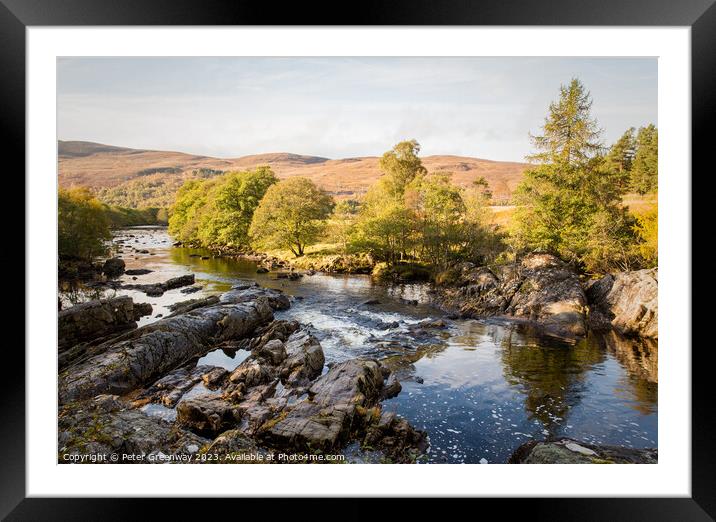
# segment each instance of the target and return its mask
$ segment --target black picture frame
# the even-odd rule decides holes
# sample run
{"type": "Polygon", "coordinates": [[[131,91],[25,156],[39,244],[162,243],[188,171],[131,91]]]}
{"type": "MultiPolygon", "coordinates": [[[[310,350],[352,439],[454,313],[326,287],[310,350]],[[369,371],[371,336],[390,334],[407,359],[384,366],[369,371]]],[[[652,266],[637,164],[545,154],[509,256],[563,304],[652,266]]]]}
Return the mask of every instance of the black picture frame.
{"type": "MultiPolygon", "coordinates": [[[[716,111],[716,0],[599,0],[552,0],[548,2],[533,0],[436,1],[420,0],[366,1],[354,4],[316,0],[276,5],[270,2],[174,0],[0,0],[0,127],[5,137],[0,148],[17,160],[17,172],[24,172],[25,128],[25,33],[27,26],[145,25],[380,25],[613,26],[689,26],[691,30],[692,115],[692,155],[693,173],[709,165],[708,131],[716,111]]],[[[688,498],[622,498],[479,499],[481,503],[510,514],[522,513],[531,517],[549,516],[551,520],[712,520],[716,515],[716,464],[712,450],[714,436],[711,428],[714,416],[709,375],[712,348],[692,351],[692,496],[688,498]]],[[[25,498],[25,410],[24,353],[8,344],[4,354],[6,367],[14,369],[6,373],[0,437],[2,449],[0,515],[11,520],[88,519],[120,520],[145,515],[147,499],[55,499],[25,498]]],[[[155,499],[165,518],[178,511],[183,519],[206,516],[205,507],[174,499],[155,499]]],[[[305,506],[317,500],[271,499],[271,512],[312,513],[327,507],[305,506]]],[[[412,499],[399,508],[406,517],[411,510],[425,511],[424,501],[412,499]]],[[[342,505],[340,518],[359,517],[366,511],[342,505]]],[[[241,499],[241,510],[257,507],[258,500],[241,499]]],[[[464,500],[451,500],[451,510],[464,508],[464,500]]],[[[227,502],[211,498],[212,508],[227,502]]]]}

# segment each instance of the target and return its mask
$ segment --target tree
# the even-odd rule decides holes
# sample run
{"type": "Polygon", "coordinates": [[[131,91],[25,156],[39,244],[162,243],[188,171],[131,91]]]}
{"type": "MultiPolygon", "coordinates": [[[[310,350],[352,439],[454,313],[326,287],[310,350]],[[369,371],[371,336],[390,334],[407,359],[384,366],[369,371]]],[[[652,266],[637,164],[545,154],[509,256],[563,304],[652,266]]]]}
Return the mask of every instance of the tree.
{"type": "Polygon", "coordinates": [[[531,137],[537,152],[528,158],[536,164],[528,170],[516,193],[517,208],[515,215],[512,243],[520,249],[540,249],[555,253],[571,262],[583,263],[588,270],[601,270],[610,265],[625,261],[616,254],[628,251],[627,245],[633,238],[630,220],[620,201],[624,191],[618,172],[610,167],[601,152],[600,131],[590,112],[592,102],[589,94],[579,80],[573,79],[568,86],[561,86],[559,100],[550,104],[542,135],[531,137]]]}
{"type": "Polygon", "coordinates": [[[251,171],[229,172],[217,177],[189,180],[179,190],[169,220],[169,232],[179,240],[189,243],[198,243],[206,247],[227,245],[241,247],[249,245],[248,232],[254,212],[269,187],[279,181],[269,167],[259,167],[251,171]]]}
{"type": "Polygon", "coordinates": [[[628,183],[636,153],[637,144],[635,136],[635,129],[632,127],[627,130],[611,147],[607,156],[606,161],[609,167],[619,174],[619,181],[624,186],[628,183]]]}
{"type": "Polygon", "coordinates": [[[364,200],[362,210],[356,223],[352,238],[352,245],[356,250],[370,252],[376,259],[394,264],[405,258],[408,252],[412,248],[416,224],[414,213],[408,209],[403,201],[391,197],[387,197],[378,191],[371,195],[369,190],[369,197],[364,200]]]}
{"type": "Polygon", "coordinates": [[[173,237],[185,243],[198,242],[201,223],[206,212],[206,207],[210,200],[207,196],[217,183],[216,178],[209,180],[193,179],[186,182],[178,191],[175,202],[171,208],[168,231],[173,237]]]}
{"type": "Polygon", "coordinates": [[[419,224],[421,253],[433,266],[445,266],[447,262],[457,255],[463,242],[463,218],[466,210],[462,197],[462,190],[451,183],[451,173],[441,172],[418,178],[409,187],[406,191],[406,200],[410,202],[410,207],[413,211],[419,224]],[[409,192],[412,197],[408,198],[409,192]]]}
{"type": "Polygon", "coordinates": [[[636,152],[631,173],[631,189],[640,194],[644,194],[656,191],[658,187],[658,129],[652,124],[640,128],[636,138],[636,152]]]}
{"type": "Polygon", "coordinates": [[[304,256],[306,246],[314,242],[319,236],[332,209],[333,203],[331,197],[321,190],[309,179],[297,177],[282,181],[269,187],[254,214],[249,233],[254,243],[264,248],[289,248],[296,257],[304,256]]]}
{"type": "Polygon", "coordinates": [[[472,183],[472,186],[479,191],[484,198],[488,200],[492,199],[493,194],[488,181],[484,176],[479,176],[481,177],[475,179],[472,183]]]}
{"type": "Polygon", "coordinates": [[[384,187],[389,194],[396,198],[402,197],[406,187],[417,175],[423,175],[427,172],[418,156],[420,149],[419,143],[415,140],[410,140],[398,143],[389,151],[383,154],[379,162],[380,169],[384,174],[383,178],[384,187]]]}
{"type": "Polygon", "coordinates": [[[348,199],[337,203],[334,208],[329,220],[328,234],[331,240],[339,244],[343,255],[348,253],[351,236],[356,219],[357,219],[360,206],[359,201],[348,199]]]}
{"type": "Polygon", "coordinates": [[[414,213],[406,204],[405,197],[407,188],[427,173],[418,155],[421,147],[416,140],[399,142],[389,151],[384,153],[380,161],[380,167],[383,175],[368,191],[362,202],[361,210],[355,226],[353,244],[356,249],[368,251],[379,259],[392,264],[404,259],[414,244],[416,223],[414,213]]]}
{"type": "Polygon", "coordinates": [[[498,232],[496,225],[491,224],[492,213],[489,207],[491,203],[491,194],[487,193],[478,185],[466,189],[462,194],[462,199],[465,206],[465,211],[462,223],[463,231],[462,235],[463,243],[461,254],[467,260],[480,264],[492,261],[504,248],[502,233],[498,232]]]}
{"type": "Polygon", "coordinates": [[[85,186],[71,189],[60,189],[58,196],[58,252],[61,257],[72,257],[90,261],[96,256],[106,253],[106,247],[105,242],[111,238],[108,218],[102,205],[85,186]]]}
{"type": "Polygon", "coordinates": [[[543,126],[543,135],[531,136],[533,144],[539,151],[534,154],[527,158],[541,164],[583,165],[601,152],[603,146],[600,140],[601,132],[596,121],[591,116],[591,110],[592,102],[590,94],[578,79],[573,78],[568,86],[561,85],[558,101],[550,103],[548,115],[543,126]]]}
{"type": "Polygon", "coordinates": [[[250,171],[227,173],[210,195],[212,206],[209,213],[202,223],[199,237],[206,246],[214,245],[245,246],[249,244],[249,237],[248,233],[254,212],[270,186],[278,182],[278,178],[267,165],[250,171]]]}

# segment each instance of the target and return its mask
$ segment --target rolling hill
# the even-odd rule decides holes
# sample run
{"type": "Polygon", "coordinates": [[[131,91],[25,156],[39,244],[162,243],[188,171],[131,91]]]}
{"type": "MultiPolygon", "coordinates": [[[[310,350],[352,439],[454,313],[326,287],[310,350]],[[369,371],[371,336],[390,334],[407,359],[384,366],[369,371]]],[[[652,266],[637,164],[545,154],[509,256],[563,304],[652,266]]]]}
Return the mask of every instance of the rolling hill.
{"type": "MultiPolygon", "coordinates": [[[[99,198],[110,204],[134,207],[165,206],[171,204],[176,191],[188,178],[213,176],[225,171],[249,169],[268,164],[280,178],[299,176],[310,178],[322,188],[340,199],[360,196],[381,176],[377,156],[337,159],[286,153],[273,153],[253,155],[236,158],[220,158],[188,154],[180,152],[134,149],[80,141],[58,141],[58,168],[59,186],[66,187],[80,185],[89,187],[97,192],[99,198]]],[[[468,157],[441,155],[421,157],[428,172],[451,171],[456,184],[466,186],[482,175],[487,179],[497,201],[508,199],[519,181],[527,165],[523,163],[493,161],[468,157]]]]}

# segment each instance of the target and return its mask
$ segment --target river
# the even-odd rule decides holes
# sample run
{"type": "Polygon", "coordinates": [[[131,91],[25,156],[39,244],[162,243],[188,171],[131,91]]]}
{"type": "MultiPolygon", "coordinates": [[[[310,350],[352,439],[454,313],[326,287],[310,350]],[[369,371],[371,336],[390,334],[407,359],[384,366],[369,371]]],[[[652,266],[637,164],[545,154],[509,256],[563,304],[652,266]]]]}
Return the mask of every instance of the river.
{"type": "MultiPolygon", "coordinates": [[[[373,283],[369,276],[314,274],[295,281],[276,279],[275,274],[256,274],[256,264],[238,259],[211,258],[207,251],[174,247],[165,229],[145,227],[117,231],[114,236],[123,240],[120,253],[129,268],[145,268],[154,271],[147,275],[121,277],[125,283],[150,283],[193,272],[200,290],[186,295],[179,289],[169,291],[160,297],[148,297],[139,291],[119,290],[110,292],[133,296],[136,302],[149,302],[155,307],[151,317],[144,317],[139,324],[146,324],[168,314],[167,306],[178,301],[224,292],[240,280],[254,280],[263,286],[281,289],[293,299],[291,309],[275,314],[279,319],[294,319],[309,325],[323,346],[327,363],[364,356],[382,359],[397,373],[403,388],[398,396],[384,402],[384,409],[397,412],[415,426],[428,432],[430,440],[429,463],[504,463],[516,447],[529,440],[565,436],[597,444],[613,444],[637,448],[657,447],[657,352],[638,343],[592,335],[574,345],[536,336],[522,326],[496,320],[447,320],[444,313],[428,304],[427,285],[384,286],[373,283]],[[444,319],[449,327],[437,330],[416,329],[414,325],[428,319],[444,319]]],[[[199,362],[234,369],[249,352],[227,353],[217,350],[204,356],[199,362]]]]}

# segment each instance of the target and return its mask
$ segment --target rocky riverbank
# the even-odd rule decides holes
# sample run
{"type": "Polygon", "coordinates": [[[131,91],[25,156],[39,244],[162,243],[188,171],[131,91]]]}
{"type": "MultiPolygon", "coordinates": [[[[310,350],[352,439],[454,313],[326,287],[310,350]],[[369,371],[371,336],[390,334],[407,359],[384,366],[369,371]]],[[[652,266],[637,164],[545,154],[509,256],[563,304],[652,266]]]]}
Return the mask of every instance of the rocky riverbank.
{"type": "Polygon", "coordinates": [[[381,401],[400,392],[400,385],[390,371],[375,359],[352,359],[326,367],[321,344],[297,321],[274,321],[273,312],[290,306],[289,299],[279,291],[260,288],[254,282],[236,286],[216,299],[207,299],[144,327],[132,328],[133,303],[106,300],[86,303],[61,312],[72,319],[63,330],[63,351],[72,350],[79,341],[91,344],[66,364],[59,376],[59,462],[66,462],[84,454],[153,455],[160,462],[159,455],[172,455],[175,462],[213,461],[213,454],[253,456],[285,451],[315,456],[340,453],[352,442],[379,454],[388,462],[413,462],[428,448],[427,436],[393,413],[382,411],[381,401]],[[250,350],[251,354],[232,370],[195,363],[200,356],[219,347],[228,350],[250,350]],[[108,329],[94,326],[93,320],[81,321],[79,317],[98,314],[98,309],[106,316],[104,322],[115,335],[106,340],[108,329]],[[146,414],[149,404],[169,409],[173,415],[163,418],[146,414]],[[102,342],[92,343],[94,335],[104,336],[102,342]]]}
{"type": "Polygon", "coordinates": [[[495,271],[469,263],[463,263],[437,275],[432,295],[435,304],[450,313],[460,317],[502,317],[527,323],[547,334],[565,338],[581,338],[590,329],[601,332],[613,330],[622,335],[658,339],[658,269],[609,274],[598,280],[582,281],[574,269],[553,255],[541,253],[534,253],[524,257],[519,264],[504,266],[495,271]]]}

